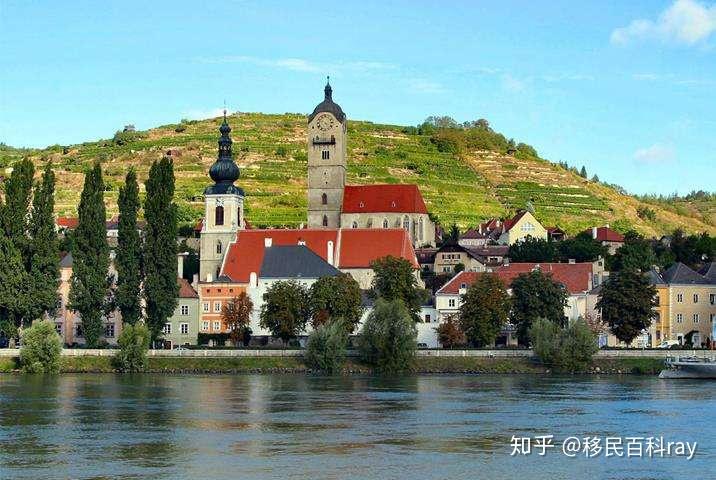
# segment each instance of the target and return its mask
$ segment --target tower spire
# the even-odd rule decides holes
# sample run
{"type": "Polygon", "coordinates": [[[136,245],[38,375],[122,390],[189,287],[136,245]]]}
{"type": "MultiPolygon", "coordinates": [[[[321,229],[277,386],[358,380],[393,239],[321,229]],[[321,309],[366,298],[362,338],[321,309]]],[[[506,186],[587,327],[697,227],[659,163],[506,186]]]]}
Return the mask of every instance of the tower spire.
{"type": "Polygon", "coordinates": [[[324,87],[325,99],[327,101],[332,101],[332,88],[330,84],[330,76],[327,76],[327,82],[325,88],[324,87]]]}

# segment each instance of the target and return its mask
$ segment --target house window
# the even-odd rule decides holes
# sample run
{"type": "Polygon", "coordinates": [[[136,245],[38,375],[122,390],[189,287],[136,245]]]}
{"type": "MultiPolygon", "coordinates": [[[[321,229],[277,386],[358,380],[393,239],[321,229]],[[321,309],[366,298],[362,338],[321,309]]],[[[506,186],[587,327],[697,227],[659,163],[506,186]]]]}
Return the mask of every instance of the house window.
{"type": "Polygon", "coordinates": [[[209,330],[210,322],[208,321],[203,321],[202,325],[202,329],[203,331],[207,331],[209,330]]]}
{"type": "Polygon", "coordinates": [[[328,218],[325,214],[323,217],[322,224],[325,227],[329,226],[328,225],[328,218]]]}
{"type": "Polygon", "coordinates": [[[449,307],[454,307],[456,306],[456,302],[454,298],[453,300],[452,298],[448,300],[448,303],[449,307]]]}
{"type": "Polygon", "coordinates": [[[533,232],[535,229],[535,225],[530,222],[526,222],[521,226],[521,230],[524,232],[533,232]]]}
{"type": "Polygon", "coordinates": [[[189,314],[189,306],[187,305],[181,305],[180,311],[181,309],[181,315],[183,315],[185,316],[189,314]]]}
{"type": "Polygon", "coordinates": [[[214,303],[214,312],[221,312],[221,302],[219,301],[215,302],[214,303]]]}
{"type": "Polygon", "coordinates": [[[180,326],[180,331],[182,335],[188,335],[189,325],[188,323],[181,323],[180,326]]]}
{"type": "Polygon", "coordinates": [[[219,331],[221,326],[220,321],[214,321],[213,324],[213,330],[215,331],[219,331]]]}
{"type": "Polygon", "coordinates": [[[698,294],[694,294],[693,297],[693,301],[694,303],[698,303],[699,301],[699,296],[698,294]]]}
{"type": "Polygon", "coordinates": [[[210,306],[209,302],[203,302],[203,311],[204,313],[208,313],[210,310],[210,306]]]}
{"type": "Polygon", "coordinates": [[[710,299],[710,303],[711,305],[715,305],[716,303],[716,294],[710,294],[709,299],[710,299]]]}
{"type": "Polygon", "coordinates": [[[677,302],[679,303],[683,303],[683,295],[684,294],[680,293],[678,294],[677,295],[677,302]]]}
{"type": "Polygon", "coordinates": [[[451,267],[449,266],[443,266],[442,268],[442,272],[444,273],[448,273],[451,272],[451,267]]]}
{"type": "Polygon", "coordinates": [[[431,321],[431,316],[430,314],[426,314],[424,318],[425,318],[425,323],[430,323],[431,321]]]}
{"type": "Polygon", "coordinates": [[[115,334],[115,326],[113,323],[109,323],[105,325],[105,327],[104,334],[105,338],[114,338],[115,334]]]}
{"type": "Polygon", "coordinates": [[[219,239],[216,244],[216,252],[217,254],[221,254],[222,252],[222,243],[219,239]]]}
{"type": "Polygon", "coordinates": [[[62,323],[56,323],[55,325],[55,329],[58,335],[62,336],[62,323]]]}
{"type": "Polygon", "coordinates": [[[678,323],[682,323],[683,321],[683,316],[680,312],[679,314],[676,314],[676,322],[678,323]]]}
{"type": "Polygon", "coordinates": [[[328,160],[330,157],[330,152],[328,150],[324,150],[323,152],[322,150],[322,159],[324,160],[328,160]]]}
{"type": "Polygon", "coordinates": [[[389,224],[387,219],[388,218],[384,219],[382,224],[383,226],[383,228],[388,228],[389,224]]]}
{"type": "Polygon", "coordinates": [[[700,317],[698,313],[694,313],[693,316],[693,323],[699,323],[700,319],[700,317]]]}
{"type": "Polygon", "coordinates": [[[462,289],[466,289],[467,288],[467,284],[466,283],[462,283],[460,288],[462,289]]]}
{"type": "Polygon", "coordinates": [[[75,326],[75,336],[79,338],[82,338],[83,336],[83,329],[81,324],[79,324],[75,326]]]}
{"type": "Polygon", "coordinates": [[[403,227],[404,229],[409,231],[410,227],[410,221],[408,216],[405,216],[403,220],[403,227]]]}
{"type": "Polygon", "coordinates": [[[323,193],[321,198],[322,200],[322,205],[327,205],[327,194],[325,193],[323,193]]]}
{"type": "Polygon", "coordinates": [[[170,335],[172,332],[172,327],[171,323],[165,323],[164,327],[163,328],[163,333],[166,335],[170,335]]]}
{"type": "Polygon", "coordinates": [[[357,229],[358,228],[358,224],[355,220],[353,223],[352,221],[352,227],[353,229],[357,229]]]}
{"type": "Polygon", "coordinates": [[[223,225],[224,223],[224,207],[222,206],[216,206],[215,211],[215,225],[223,225]]]}

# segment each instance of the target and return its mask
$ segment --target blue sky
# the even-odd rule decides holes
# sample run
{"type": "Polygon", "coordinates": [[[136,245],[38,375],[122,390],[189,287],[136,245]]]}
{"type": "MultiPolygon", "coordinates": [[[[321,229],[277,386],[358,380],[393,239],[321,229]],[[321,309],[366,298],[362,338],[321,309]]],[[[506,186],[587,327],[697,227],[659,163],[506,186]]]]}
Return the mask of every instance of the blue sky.
{"type": "Polygon", "coordinates": [[[434,1],[278,2],[145,2],[48,2],[1,0],[0,17],[0,141],[15,146],[43,146],[107,138],[128,122],[144,129],[188,117],[201,118],[217,113],[225,100],[230,111],[309,112],[321,98],[325,75],[330,74],[335,98],[351,118],[398,124],[417,124],[431,114],[447,114],[461,121],[486,117],[497,131],[535,146],[542,156],[582,167],[633,192],[685,193],[693,189],[715,190],[716,143],[716,3],[693,0],[606,2],[553,1],[447,2],[434,1]]]}

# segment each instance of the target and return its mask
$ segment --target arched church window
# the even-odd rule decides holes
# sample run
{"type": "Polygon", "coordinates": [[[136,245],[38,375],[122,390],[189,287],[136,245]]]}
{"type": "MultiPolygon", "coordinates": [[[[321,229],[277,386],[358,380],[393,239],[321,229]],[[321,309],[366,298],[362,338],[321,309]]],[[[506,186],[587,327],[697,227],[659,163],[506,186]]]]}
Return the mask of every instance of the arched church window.
{"type": "Polygon", "coordinates": [[[216,244],[216,252],[217,254],[221,254],[222,252],[222,243],[219,239],[216,244]]]}
{"type": "Polygon", "coordinates": [[[383,228],[387,228],[386,229],[389,227],[389,223],[387,218],[385,218],[382,223],[383,228]]]}
{"type": "Polygon", "coordinates": [[[406,215],[403,220],[403,228],[409,231],[410,227],[410,221],[408,216],[406,215]]]}
{"type": "Polygon", "coordinates": [[[216,206],[215,211],[215,225],[224,225],[224,207],[222,206],[216,206]]]}
{"type": "Polygon", "coordinates": [[[353,229],[357,229],[358,227],[358,223],[357,221],[353,221],[352,223],[352,227],[353,229]]]}
{"type": "Polygon", "coordinates": [[[328,218],[325,214],[323,217],[322,224],[325,227],[329,226],[328,225],[328,218]]]}
{"type": "Polygon", "coordinates": [[[424,226],[423,220],[422,216],[419,220],[418,234],[419,240],[423,240],[423,238],[424,232],[423,234],[424,226]]]}
{"type": "Polygon", "coordinates": [[[325,193],[323,193],[321,199],[322,197],[322,203],[323,205],[327,205],[327,194],[325,193]]]}

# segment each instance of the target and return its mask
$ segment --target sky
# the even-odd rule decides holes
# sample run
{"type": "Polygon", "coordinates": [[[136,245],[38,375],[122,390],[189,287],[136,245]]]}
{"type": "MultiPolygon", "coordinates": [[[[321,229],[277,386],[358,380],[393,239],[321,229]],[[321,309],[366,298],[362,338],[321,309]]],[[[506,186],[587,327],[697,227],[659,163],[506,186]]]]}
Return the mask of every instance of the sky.
{"type": "Polygon", "coordinates": [[[217,116],[225,102],[230,111],[279,113],[310,112],[322,98],[326,75],[330,75],[335,99],[351,119],[415,126],[430,115],[449,115],[461,122],[485,117],[496,131],[534,146],[543,158],[570,163],[634,193],[684,194],[695,189],[716,191],[716,2],[694,0],[604,1],[371,1],[339,2],[291,1],[149,2],[0,0],[0,142],[19,147],[63,145],[111,137],[115,131],[130,122],[141,130],[185,119],[217,116]]]}

